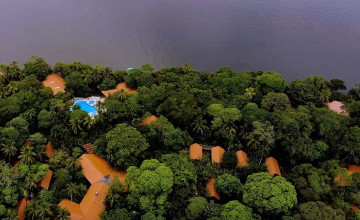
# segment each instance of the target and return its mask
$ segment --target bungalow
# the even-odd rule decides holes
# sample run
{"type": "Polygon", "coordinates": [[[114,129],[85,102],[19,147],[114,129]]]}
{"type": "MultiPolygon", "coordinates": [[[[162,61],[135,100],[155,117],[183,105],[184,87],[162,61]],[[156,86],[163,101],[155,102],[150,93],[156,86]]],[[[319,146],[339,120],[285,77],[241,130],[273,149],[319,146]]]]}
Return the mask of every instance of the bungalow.
{"type": "Polygon", "coordinates": [[[281,176],[280,167],[279,169],[278,161],[274,158],[272,157],[270,157],[266,159],[265,163],[267,166],[268,172],[274,175],[276,175],[281,176]]]}
{"type": "Polygon", "coordinates": [[[157,116],[153,115],[149,116],[149,117],[142,119],[143,120],[139,123],[142,125],[148,125],[157,120],[158,118],[157,116]]]}
{"type": "Polygon", "coordinates": [[[191,145],[190,146],[190,158],[194,159],[194,160],[198,159],[202,159],[203,155],[202,146],[196,143],[195,143],[191,145]]]}
{"type": "Polygon", "coordinates": [[[206,186],[208,193],[211,198],[216,198],[214,199],[220,200],[220,194],[216,191],[215,186],[215,184],[214,186],[216,179],[214,178],[210,178],[206,185],[206,186]]]}
{"type": "Polygon", "coordinates": [[[22,198],[18,203],[17,207],[15,208],[17,208],[17,212],[18,220],[24,220],[25,218],[25,210],[27,205],[28,207],[31,203],[31,201],[24,198],[22,198]]]}
{"type": "Polygon", "coordinates": [[[214,147],[212,147],[211,150],[211,155],[212,163],[221,163],[223,155],[225,152],[225,151],[222,147],[218,146],[214,147]]]}
{"type": "Polygon", "coordinates": [[[58,74],[50,74],[52,75],[48,75],[46,79],[42,82],[45,87],[49,87],[53,90],[53,94],[55,95],[59,92],[64,92],[65,94],[65,82],[63,78],[58,74]]]}
{"type": "Polygon", "coordinates": [[[237,167],[245,167],[249,166],[249,164],[247,160],[247,155],[244,151],[240,150],[236,152],[237,157],[238,161],[237,167]]]}
{"type": "Polygon", "coordinates": [[[55,151],[53,146],[51,142],[49,141],[46,146],[45,149],[46,154],[48,158],[50,158],[54,155],[55,151]]]}
{"type": "Polygon", "coordinates": [[[135,93],[136,91],[136,89],[133,89],[127,86],[125,82],[122,82],[117,85],[115,89],[107,90],[105,90],[101,91],[106,98],[108,98],[108,96],[112,93],[122,90],[123,90],[128,93],[135,93]]]}
{"type": "Polygon", "coordinates": [[[37,185],[40,187],[45,188],[43,189],[48,189],[50,184],[50,183],[53,173],[51,170],[48,170],[48,172],[37,185]]]}
{"type": "Polygon", "coordinates": [[[348,116],[349,114],[344,108],[344,106],[342,102],[337,101],[333,101],[331,102],[326,102],[325,104],[328,106],[329,110],[330,110],[342,115],[348,116]]]}

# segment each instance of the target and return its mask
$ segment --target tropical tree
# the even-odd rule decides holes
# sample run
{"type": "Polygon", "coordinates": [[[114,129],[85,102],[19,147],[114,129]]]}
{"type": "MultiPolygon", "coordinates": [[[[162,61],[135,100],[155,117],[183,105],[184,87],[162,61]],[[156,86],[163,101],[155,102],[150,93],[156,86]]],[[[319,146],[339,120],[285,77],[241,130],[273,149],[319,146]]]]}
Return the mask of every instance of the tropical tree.
{"type": "Polygon", "coordinates": [[[129,188],[129,203],[140,208],[144,213],[151,212],[160,216],[164,214],[168,196],[172,190],[174,182],[174,175],[170,168],[164,164],[159,162],[158,160],[153,159],[151,160],[145,160],[139,168],[132,166],[128,168],[126,176],[126,182],[129,188]]]}
{"type": "Polygon", "coordinates": [[[204,120],[203,121],[202,116],[198,117],[197,117],[192,124],[193,128],[192,130],[197,134],[204,135],[209,129],[206,125],[206,120],[204,120]]]}
{"type": "Polygon", "coordinates": [[[41,81],[45,79],[47,75],[49,75],[52,71],[52,70],[49,64],[47,64],[45,60],[42,58],[34,56],[32,56],[30,61],[26,62],[24,65],[24,71],[26,75],[30,75],[32,74],[34,75],[41,81]]]}
{"type": "Polygon", "coordinates": [[[68,185],[67,183],[66,191],[68,196],[70,196],[70,200],[73,201],[73,195],[78,193],[78,188],[76,184],[74,183],[69,183],[68,185]]]}
{"type": "Polygon", "coordinates": [[[296,191],[293,185],[284,178],[279,176],[274,176],[271,174],[262,172],[260,173],[255,173],[248,176],[245,184],[243,188],[243,200],[245,204],[251,207],[255,208],[261,213],[266,213],[276,215],[281,213],[285,213],[291,210],[297,203],[297,196],[296,191]]]}
{"type": "Polygon", "coordinates": [[[231,220],[244,220],[257,219],[257,216],[252,213],[252,209],[242,204],[235,200],[233,201],[231,201],[224,205],[222,212],[221,210],[221,215],[222,219],[231,220]]]}
{"type": "Polygon", "coordinates": [[[53,217],[54,213],[53,212],[54,208],[53,204],[50,203],[42,200],[34,200],[36,201],[32,201],[32,202],[29,206],[27,212],[27,216],[28,218],[33,220],[36,219],[48,219],[52,217],[53,217]]]}
{"type": "Polygon", "coordinates": [[[202,197],[193,197],[189,199],[189,204],[185,211],[187,220],[188,219],[191,220],[201,219],[202,214],[204,211],[208,203],[206,199],[202,197]]]}
{"type": "Polygon", "coordinates": [[[106,158],[111,165],[118,169],[122,169],[127,167],[131,165],[136,165],[143,152],[150,146],[146,141],[146,139],[134,128],[124,123],[118,125],[112,130],[107,133],[105,142],[106,146],[105,150],[100,148],[102,147],[96,144],[99,142],[95,142],[94,152],[98,152],[102,154],[101,150],[104,150],[104,158],[106,158]]]}
{"type": "Polygon", "coordinates": [[[255,89],[251,87],[245,89],[245,94],[244,92],[245,97],[246,97],[251,100],[256,94],[255,91],[255,89]]]}
{"type": "Polygon", "coordinates": [[[15,156],[17,152],[17,150],[16,146],[14,142],[10,142],[9,144],[1,144],[2,146],[1,150],[4,154],[4,155],[8,157],[8,160],[10,164],[10,160],[11,156],[15,156]]]}
{"type": "Polygon", "coordinates": [[[21,150],[19,157],[20,161],[25,164],[31,164],[35,162],[36,153],[34,152],[34,148],[30,146],[24,146],[21,150]]]}

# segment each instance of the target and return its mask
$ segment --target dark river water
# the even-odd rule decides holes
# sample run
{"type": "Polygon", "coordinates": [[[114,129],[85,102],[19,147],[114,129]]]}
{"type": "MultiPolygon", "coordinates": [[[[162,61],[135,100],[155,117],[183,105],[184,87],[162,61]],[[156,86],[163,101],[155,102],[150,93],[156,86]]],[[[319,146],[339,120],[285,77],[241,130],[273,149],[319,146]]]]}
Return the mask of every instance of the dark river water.
{"type": "Polygon", "coordinates": [[[8,63],[14,60],[23,63],[33,55],[44,57],[51,64],[58,62],[72,62],[76,60],[94,65],[98,64],[112,67],[116,69],[125,69],[129,67],[138,67],[145,63],[151,63],[156,68],[190,63],[192,67],[202,71],[215,71],[220,65],[228,65],[237,71],[254,70],[268,70],[280,72],[289,81],[295,78],[303,78],[307,75],[324,75],[327,79],[338,78],[344,79],[350,87],[360,79],[360,0],[141,0],[0,0],[0,63],[8,63]]]}

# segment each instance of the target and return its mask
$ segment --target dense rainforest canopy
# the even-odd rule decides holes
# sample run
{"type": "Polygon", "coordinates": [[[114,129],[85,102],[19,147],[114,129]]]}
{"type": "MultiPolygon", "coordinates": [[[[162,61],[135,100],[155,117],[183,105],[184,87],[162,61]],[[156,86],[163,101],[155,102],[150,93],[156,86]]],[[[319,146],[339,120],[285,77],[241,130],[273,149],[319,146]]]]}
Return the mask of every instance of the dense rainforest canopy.
{"type": "Polygon", "coordinates": [[[328,80],[320,76],[310,76],[287,83],[279,73],[263,71],[254,71],[238,73],[226,66],[221,67],[215,72],[200,72],[188,66],[165,68],[157,71],[149,64],[126,71],[74,62],[69,64],[59,63],[52,67],[39,57],[32,57],[22,68],[16,62],[0,65],[0,219],[17,219],[19,201],[25,198],[25,219],[70,219],[70,211],[57,205],[64,199],[80,204],[91,184],[84,175],[78,159],[86,153],[83,144],[92,144],[94,153],[106,160],[113,169],[126,171],[125,183],[116,179],[107,183],[105,209],[95,219],[205,219],[282,219],[286,220],[315,219],[360,219],[357,209],[360,204],[360,174],[355,165],[360,165],[360,84],[348,91],[342,79],[328,80]],[[98,114],[93,117],[73,104],[74,97],[103,96],[101,91],[113,89],[122,81],[136,92],[121,90],[112,93],[102,102],[97,103],[98,114]],[[54,94],[52,89],[44,86],[42,82],[52,73],[56,73],[63,78],[66,85],[65,91],[54,94]],[[195,160],[189,157],[189,146],[198,142],[203,148],[203,156],[195,160]],[[279,175],[272,175],[264,161],[269,157],[276,158],[280,166],[279,175]],[[342,102],[348,114],[339,114],[330,110],[326,104],[334,100],[342,102]],[[225,152],[215,164],[209,149],[220,145],[225,152]],[[46,187],[40,187],[50,169],[52,176],[46,187]],[[55,152],[49,156],[45,150],[47,143],[51,143],[55,152]],[[240,167],[238,151],[248,155],[240,167]],[[150,123],[143,123],[143,119],[153,115],[158,116],[150,123]],[[214,196],[207,186],[212,177],[213,183],[214,196]]]}

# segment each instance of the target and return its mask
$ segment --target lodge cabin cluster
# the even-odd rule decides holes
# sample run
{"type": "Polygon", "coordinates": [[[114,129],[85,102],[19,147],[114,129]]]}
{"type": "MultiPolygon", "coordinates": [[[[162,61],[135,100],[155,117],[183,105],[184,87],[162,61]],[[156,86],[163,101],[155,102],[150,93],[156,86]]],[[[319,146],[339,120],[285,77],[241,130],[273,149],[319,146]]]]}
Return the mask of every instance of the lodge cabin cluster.
{"type": "MultiPolygon", "coordinates": [[[[193,143],[195,144],[190,145],[189,154],[190,158],[194,160],[199,160],[203,159],[203,150],[207,150],[211,152],[211,161],[213,164],[217,164],[221,163],[225,151],[222,147],[218,146],[210,147],[201,145],[197,143],[193,143]]],[[[270,157],[266,159],[265,163],[267,166],[268,172],[273,175],[281,176],[280,168],[277,159],[270,157]]],[[[215,186],[216,178],[210,178],[207,183],[206,186],[210,198],[214,198],[220,201],[220,194],[216,191],[215,186]]],[[[238,168],[250,166],[247,160],[247,153],[241,150],[240,150],[236,152],[238,162],[237,165],[238,168]]]]}

